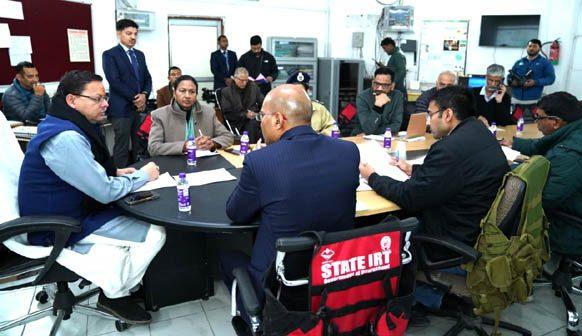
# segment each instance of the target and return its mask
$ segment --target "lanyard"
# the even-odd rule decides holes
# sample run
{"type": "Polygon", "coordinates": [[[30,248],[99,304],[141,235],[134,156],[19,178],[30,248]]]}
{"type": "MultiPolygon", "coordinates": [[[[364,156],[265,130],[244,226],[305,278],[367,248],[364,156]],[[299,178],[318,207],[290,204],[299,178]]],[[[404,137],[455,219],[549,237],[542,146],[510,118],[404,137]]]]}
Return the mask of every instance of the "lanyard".
{"type": "Polygon", "coordinates": [[[187,122],[185,126],[185,139],[186,141],[189,140],[190,135],[191,136],[195,138],[194,125],[194,120],[193,122],[194,116],[194,111],[192,111],[190,118],[187,122]]]}

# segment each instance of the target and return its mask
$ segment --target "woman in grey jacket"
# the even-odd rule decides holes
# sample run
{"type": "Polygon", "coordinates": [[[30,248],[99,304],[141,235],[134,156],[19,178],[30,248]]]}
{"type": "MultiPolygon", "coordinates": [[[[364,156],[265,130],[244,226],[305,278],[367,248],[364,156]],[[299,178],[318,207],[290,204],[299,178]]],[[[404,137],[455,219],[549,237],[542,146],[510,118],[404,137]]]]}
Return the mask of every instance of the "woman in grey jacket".
{"type": "Polygon", "coordinates": [[[198,83],[194,78],[188,75],[184,75],[175,80],[174,87],[174,95],[171,104],[151,112],[152,122],[148,145],[148,150],[151,156],[168,155],[179,155],[185,153],[186,142],[190,136],[194,137],[198,149],[205,150],[213,150],[233,145],[234,137],[216,117],[214,109],[207,105],[199,103],[197,99],[198,83]]]}

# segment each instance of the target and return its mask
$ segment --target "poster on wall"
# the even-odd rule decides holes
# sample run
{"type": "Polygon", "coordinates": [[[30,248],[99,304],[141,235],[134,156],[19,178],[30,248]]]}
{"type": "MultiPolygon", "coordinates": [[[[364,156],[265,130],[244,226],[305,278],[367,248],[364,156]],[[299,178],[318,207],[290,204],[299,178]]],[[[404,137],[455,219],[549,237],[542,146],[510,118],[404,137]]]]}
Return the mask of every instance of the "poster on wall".
{"type": "Polygon", "coordinates": [[[422,24],[419,63],[419,81],[422,83],[429,83],[434,84],[440,72],[448,70],[458,73],[464,74],[466,63],[468,32],[469,20],[425,20],[422,24]]]}
{"type": "Polygon", "coordinates": [[[71,29],[67,29],[68,42],[69,50],[70,62],[90,62],[90,56],[88,34],[88,30],[71,29]]]}

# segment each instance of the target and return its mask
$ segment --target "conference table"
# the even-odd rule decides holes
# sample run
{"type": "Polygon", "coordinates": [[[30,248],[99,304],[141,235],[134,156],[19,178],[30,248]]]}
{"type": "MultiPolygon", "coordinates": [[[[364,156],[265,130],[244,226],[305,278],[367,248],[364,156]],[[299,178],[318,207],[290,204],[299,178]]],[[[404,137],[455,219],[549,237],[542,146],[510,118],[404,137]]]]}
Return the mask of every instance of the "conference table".
{"type": "MultiPolygon", "coordinates": [[[[162,307],[192,300],[208,298],[214,294],[213,281],[218,272],[211,270],[218,259],[212,257],[217,252],[208,250],[222,243],[221,247],[245,249],[249,252],[252,245],[252,236],[259,223],[259,217],[250,223],[241,224],[232,222],[225,213],[226,201],[238,182],[244,158],[239,155],[220,150],[216,156],[199,158],[196,167],[187,166],[185,156],[173,156],[155,157],[138,163],[134,167],[138,168],[152,161],[159,165],[161,173],[169,172],[173,176],[183,172],[189,173],[224,168],[238,179],[236,180],[190,187],[190,193],[192,209],[190,213],[181,213],[178,209],[176,188],[164,188],[155,190],[160,195],[159,199],[131,206],[121,200],[116,203],[128,216],[134,217],[150,223],[166,227],[167,238],[165,246],[152,262],[143,280],[146,306],[150,310],[156,310],[162,307]],[[214,239],[213,243],[208,242],[214,239]]],[[[358,191],[357,201],[361,206],[356,212],[356,218],[401,210],[398,205],[380,196],[373,191],[358,191]]],[[[407,155],[424,155],[436,141],[431,134],[426,134],[423,140],[406,141],[407,155]]],[[[528,124],[519,136],[526,138],[537,138],[541,136],[535,124],[528,124]]],[[[497,137],[509,138],[516,134],[515,126],[499,127],[497,137]]],[[[374,140],[367,140],[360,136],[341,139],[359,144],[374,140]]],[[[392,143],[393,152],[402,140],[395,139],[392,143]]]]}

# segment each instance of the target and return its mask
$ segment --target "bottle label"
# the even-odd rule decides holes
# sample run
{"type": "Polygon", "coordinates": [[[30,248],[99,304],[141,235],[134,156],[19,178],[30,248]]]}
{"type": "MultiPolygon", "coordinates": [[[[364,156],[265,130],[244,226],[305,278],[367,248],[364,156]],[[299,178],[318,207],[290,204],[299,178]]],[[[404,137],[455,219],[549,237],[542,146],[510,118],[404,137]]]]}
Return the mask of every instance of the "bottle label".
{"type": "Polygon", "coordinates": [[[246,155],[248,152],[249,145],[248,142],[241,142],[240,147],[240,154],[242,155],[246,155]]]}
{"type": "Polygon", "coordinates": [[[332,130],[331,133],[331,137],[336,139],[340,137],[340,132],[337,130],[332,130]]]}
{"type": "Polygon", "coordinates": [[[194,148],[188,148],[187,151],[187,161],[189,164],[197,162],[196,161],[196,149],[194,148]]]}
{"type": "Polygon", "coordinates": [[[518,132],[522,132],[524,127],[524,123],[523,120],[519,119],[521,120],[518,120],[517,126],[517,130],[518,132]]]}
{"type": "Polygon", "coordinates": [[[391,147],[392,140],[391,137],[384,137],[384,142],[383,144],[384,148],[388,149],[392,148],[391,147]]]}
{"type": "Polygon", "coordinates": [[[181,188],[179,189],[178,190],[178,202],[179,208],[185,208],[190,206],[190,201],[189,192],[188,188],[181,188]]]}

